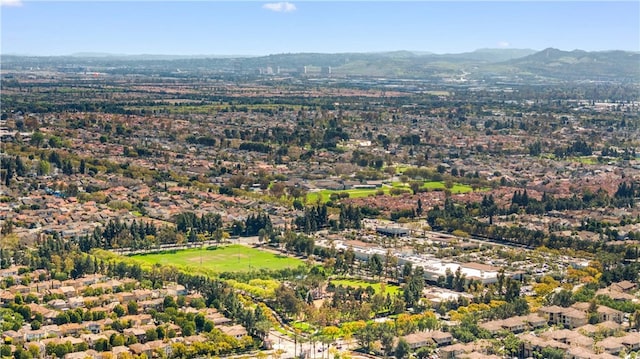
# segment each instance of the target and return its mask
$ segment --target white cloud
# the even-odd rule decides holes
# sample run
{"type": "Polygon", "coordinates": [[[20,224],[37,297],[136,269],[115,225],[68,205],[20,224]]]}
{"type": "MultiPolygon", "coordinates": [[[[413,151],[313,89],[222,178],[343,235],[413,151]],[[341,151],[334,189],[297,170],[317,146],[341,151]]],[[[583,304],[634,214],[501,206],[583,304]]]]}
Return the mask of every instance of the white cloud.
{"type": "Polygon", "coordinates": [[[262,6],[265,9],[277,12],[292,12],[296,10],[296,6],[294,4],[287,2],[279,2],[275,3],[267,3],[262,6]]]}
{"type": "Polygon", "coordinates": [[[501,41],[497,43],[497,46],[501,48],[506,48],[510,46],[510,43],[506,41],[501,41]]]}
{"type": "Polygon", "coordinates": [[[5,6],[18,7],[23,5],[22,0],[0,0],[0,6],[5,6]]]}

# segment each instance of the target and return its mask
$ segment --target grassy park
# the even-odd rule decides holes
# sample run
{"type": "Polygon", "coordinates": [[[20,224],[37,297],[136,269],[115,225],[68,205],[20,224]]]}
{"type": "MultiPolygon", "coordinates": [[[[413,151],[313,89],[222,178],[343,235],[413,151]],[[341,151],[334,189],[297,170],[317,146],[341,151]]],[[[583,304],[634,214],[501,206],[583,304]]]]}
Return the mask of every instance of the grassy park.
{"type": "MultiPolygon", "coordinates": [[[[382,286],[380,282],[370,282],[362,280],[352,279],[336,279],[331,281],[336,287],[341,285],[344,287],[353,287],[355,288],[360,287],[365,288],[371,286],[377,294],[382,291],[382,286]]],[[[384,295],[389,294],[393,296],[400,293],[401,289],[400,287],[395,285],[385,284],[384,287],[384,295]]]]}
{"type": "Polygon", "coordinates": [[[171,251],[131,256],[135,259],[150,264],[168,264],[184,268],[200,268],[218,273],[225,272],[244,272],[263,269],[272,270],[276,270],[288,268],[294,268],[304,264],[302,260],[281,255],[253,248],[240,245],[225,246],[171,251]]]}
{"type": "MultiPolygon", "coordinates": [[[[390,186],[383,186],[379,188],[371,189],[367,188],[363,189],[331,190],[323,190],[315,192],[311,192],[307,194],[307,203],[327,202],[332,194],[337,193],[348,193],[350,198],[358,198],[371,196],[375,196],[381,190],[385,195],[389,195],[392,188],[405,189],[410,191],[410,187],[407,183],[395,182],[390,186]]],[[[444,191],[446,188],[444,181],[426,181],[422,186],[423,189],[434,191],[444,191]]],[[[454,183],[450,191],[455,194],[472,192],[473,191],[472,187],[464,184],[454,183]]]]}

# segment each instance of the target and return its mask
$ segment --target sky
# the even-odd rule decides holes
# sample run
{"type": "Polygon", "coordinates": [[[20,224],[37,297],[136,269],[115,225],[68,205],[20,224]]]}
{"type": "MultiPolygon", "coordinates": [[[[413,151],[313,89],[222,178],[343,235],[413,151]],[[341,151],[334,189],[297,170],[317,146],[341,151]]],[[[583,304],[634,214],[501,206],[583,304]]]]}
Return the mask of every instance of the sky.
{"type": "Polygon", "coordinates": [[[567,50],[581,49],[589,51],[620,50],[640,51],[640,1],[507,1],[446,1],[292,1],[288,2],[226,1],[58,1],[0,0],[1,53],[28,55],[65,55],[81,53],[196,55],[260,55],[305,52],[337,53],[342,52],[374,52],[404,50],[440,53],[460,53],[482,48],[525,48],[540,50],[551,47],[567,50]]]}

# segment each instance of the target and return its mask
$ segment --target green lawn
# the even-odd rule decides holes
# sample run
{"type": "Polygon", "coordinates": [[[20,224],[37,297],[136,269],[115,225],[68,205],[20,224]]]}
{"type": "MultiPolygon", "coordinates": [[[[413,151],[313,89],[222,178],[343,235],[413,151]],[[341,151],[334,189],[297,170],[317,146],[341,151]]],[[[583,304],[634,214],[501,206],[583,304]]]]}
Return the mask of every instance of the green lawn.
{"type": "Polygon", "coordinates": [[[349,193],[349,198],[358,198],[371,196],[376,194],[379,190],[383,190],[385,194],[389,194],[389,189],[385,187],[381,188],[371,189],[353,189],[337,191],[333,190],[323,190],[316,192],[311,192],[307,194],[307,202],[313,204],[317,203],[319,199],[323,203],[328,201],[331,194],[336,193],[340,193],[344,192],[349,193]]]}
{"type": "Polygon", "coordinates": [[[594,156],[581,156],[579,157],[571,157],[570,160],[580,163],[590,165],[594,165],[598,164],[597,158],[594,156]]]}
{"type": "MultiPolygon", "coordinates": [[[[373,282],[373,283],[362,280],[352,279],[336,279],[331,281],[336,287],[340,285],[344,287],[360,287],[365,288],[370,286],[374,289],[376,293],[380,293],[381,289],[381,282],[373,282]]],[[[388,293],[392,296],[401,293],[401,288],[395,285],[385,284],[385,291],[384,296],[388,293]]]]}
{"type": "Polygon", "coordinates": [[[131,256],[131,258],[150,264],[167,264],[187,269],[190,268],[196,270],[201,268],[210,271],[219,273],[224,272],[244,272],[261,269],[274,270],[289,268],[295,268],[305,263],[302,260],[295,258],[280,255],[240,245],[225,246],[197,249],[191,249],[142,255],[131,256]]]}
{"type": "MultiPolygon", "coordinates": [[[[319,200],[323,203],[328,201],[331,194],[344,192],[349,193],[349,198],[357,198],[373,196],[379,191],[383,191],[385,195],[389,195],[390,188],[399,188],[410,189],[408,184],[400,182],[392,182],[391,187],[387,186],[384,186],[380,188],[372,189],[351,189],[338,191],[332,190],[323,190],[316,192],[311,192],[306,195],[307,203],[316,204],[319,200]]],[[[445,183],[441,181],[428,181],[423,184],[422,188],[430,190],[445,190],[445,183]]],[[[472,187],[464,184],[454,183],[450,191],[454,194],[473,192],[472,187]]]]}

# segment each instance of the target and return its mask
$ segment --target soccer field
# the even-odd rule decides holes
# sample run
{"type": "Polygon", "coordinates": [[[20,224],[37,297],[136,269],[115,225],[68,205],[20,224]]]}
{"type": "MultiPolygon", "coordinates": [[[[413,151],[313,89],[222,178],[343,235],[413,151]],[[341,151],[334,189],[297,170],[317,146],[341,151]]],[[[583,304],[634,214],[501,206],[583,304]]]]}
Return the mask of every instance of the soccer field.
{"type": "Polygon", "coordinates": [[[184,268],[186,269],[190,268],[196,270],[200,268],[218,273],[225,272],[244,272],[263,269],[272,270],[276,270],[288,268],[295,268],[305,263],[302,260],[285,256],[240,245],[229,245],[231,246],[212,247],[200,249],[191,249],[131,256],[131,258],[142,261],[149,264],[166,264],[184,268]]]}

